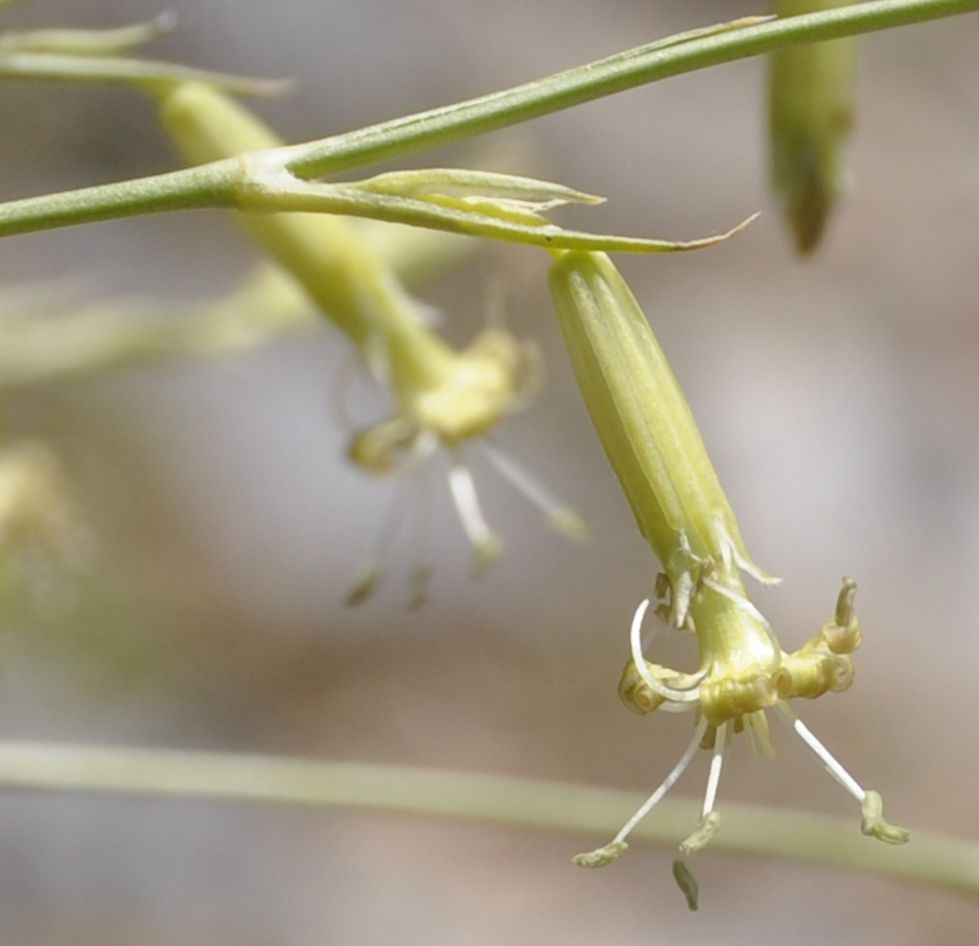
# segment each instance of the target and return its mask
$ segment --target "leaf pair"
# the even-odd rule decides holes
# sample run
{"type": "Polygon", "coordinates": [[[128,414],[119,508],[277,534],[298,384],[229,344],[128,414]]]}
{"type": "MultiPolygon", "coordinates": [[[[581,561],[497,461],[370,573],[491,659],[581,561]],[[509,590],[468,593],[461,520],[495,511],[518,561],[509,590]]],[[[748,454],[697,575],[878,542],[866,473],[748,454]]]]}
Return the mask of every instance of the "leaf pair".
{"type": "Polygon", "coordinates": [[[661,253],[702,249],[721,243],[745,228],[758,215],[753,215],[724,233],[687,241],[673,241],[594,233],[559,227],[542,214],[568,204],[597,205],[605,199],[555,183],[500,173],[452,169],[432,169],[394,172],[351,183],[307,182],[279,170],[266,175],[260,168],[254,173],[256,187],[249,187],[240,209],[324,211],[343,215],[368,217],[380,220],[541,247],[550,250],[582,250],[612,252],[661,253]]]}

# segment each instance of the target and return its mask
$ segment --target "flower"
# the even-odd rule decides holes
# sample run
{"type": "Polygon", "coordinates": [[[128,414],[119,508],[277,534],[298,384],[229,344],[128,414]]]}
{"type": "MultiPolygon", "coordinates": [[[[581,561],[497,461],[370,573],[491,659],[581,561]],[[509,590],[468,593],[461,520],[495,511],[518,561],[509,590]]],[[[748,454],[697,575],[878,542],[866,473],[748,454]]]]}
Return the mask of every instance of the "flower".
{"type": "MultiPolygon", "coordinates": [[[[351,444],[350,458],[373,473],[413,466],[441,445],[449,450],[449,489],[466,533],[476,551],[474,571],[480,572],[499,555],[500,543],[481,513],[471,472],[462,457],[462,446],[474,439],[484,440],[506,415],[527,400],[527,379],[534,378],[532,348],[499,329],[487,329],[466,350],[454,351],[428,326],[387,262],[341,214],[538,246],[552,252],[577,249],[655,253],[688,251],[715,246],[747,226],[753,216],[725,233],[679,242],[567,230],[550,222],[545,213],[570,203],[595,205],[604,199],[552,182],[494,172],[441,168],[387,172],[356,182],[312,181],[292,171],[275,134],[247,110],[210,84],[190,81],[157,87],[162,125],[185,157],[194,164],[235,157],[242,180],[233,200],[239,222],[265,252],[291,273],[322,312],[352,341],[377,379],[389,385],[397,406],[394,416],[362,432],[351,444]],[[280,213],[285,197],[294,213],[280,213]]],[[[526,497],[541,507],[554,527],[576,539],[586,533],[582,520],[491,446],[484,443],[486,458],[526,497]]],[[[364,599],[376,587],[379,571],[375,560],[347,598],[352,604],[364,599]]],[[[402,514],[395,506],[382,531],[382,549],[396,529],[402,514]]],[[[721,28],[745,25],[745,19],[721,28]]]]}
{"type": "Polygon", "coordinates": [[[742,572],[768,584],[778,582],[752,562],[685,398],[641,310],[618,271],[605,254],[569,252],[559,256],[551,271],[551,288],[566,345],[587,409],[643,533],[664,568],[655,582],[656,614],[674,629],[695,634],[701,659],[695,672],[683,672],[645,660],[640,633],[650,600],[644,600],[635,613],[630,634],[631,656],[620,679],[619,692],[626,705],[637,712],[692,712],[696,721],[691,741],[675,767],[607,845],[574,858],[581,867],[603,867],[625,852],[629,833],[681,777],[701,746],[711,754],[701,822],[683,843],[673,872],[695,910],[696,884],[685,860],[708,844],[721,825],[716,799],[729,736],[744,731],[769,752],[767,711],[772,710],[861,805],[863,833],[895,845],[908,841],[908,833],[883,821],[881,795],[860,785],[792,711],[789,700],[848,689],[853,680],[852,652],[860,645],[860,629],[853,607],[856,583],[845,577],[833,617],[794,653],[783,650],[765,617],[749,600],[742,579],[742,572]]]}
{"type": "MultiPolygon", "coordinates": [[[[848,187],[846,147],[852,125],[857,48],[855,37],[789,47],[772,53],[769,65],[769,116],[772,183],[799,254],[808,254],[816,249],[835,204],[848,187]]],[[[775,9],[780,18],[843,6],[849,0],[776,0],[775,9]]]]}
{"type": "MultiPolygon", "coordinates": [[[[583,540],[589,531],[583,519],[493,443],[492,435],[505,417],[527,404],[539,383],[540,369],[536,346],[519,340],[498,326],[484,329],[468,347],[456,352],[428,329],[411,340],[378,336],[373,357],[375,378],[389,385],[397,410],[392,416],[355,434],[347,454],[356,465],[373,474],[410,473],[443,451],[448,457],[448,490],[465,533],[475,552],[472,573],[479,577],[502,553],[502,543],[483,515],[467,453],[472,446],[514,488],[543,513],[550,525],[568,538],[583,540]]],[[[384,556],[406,511],[405,496],[396,493],[368,564],[346,598],[349,604],[357,604],[373,593],[380,578],[384,556]]],[[[424,565],[415,568],[409,604],[419,605],[430,570],[424,565]]]]}
{"type": "MultiPolygon", "coordinates": [[[[475,441],[488,462],[543,511],[557,530],[580,540],[588,531],[580,518],[487,441],[503,419],[529,401],[540,375],[536,348],[499,327],[486,327],[466,349],[454,350],[427,322],[423,307],[410,296],[393,266],[363,229],[331,213],[256,213],[237,214],[237,219],[259,246],[291,275],[320,310],[354,344],[372,377],[390,391],[395,406],[394,415],[359,432],[351,441],[347,454],[358,467],[375,474],[410,473],[443,447],[449,458],[448,486],[464,530],[475,551],[473,571],[479,574],[500,555],[501,543],[484,518],[465,451],[475,441]]],[[[339,186],[355,211],[360,205],[423,208],[434,214],[447,214],[477,236],[502,221],[543,243],[565,232],[551,227],[540,213],[569,202],[597,203],[598,198],[555,184],[493,173],[436,169],[382,174],[365,181],[339,186]]],[[[253,114],[218,89],[203,83],[188,82],[160,88],[160,120],[187,159],[197,163],[250,153],[249,161],[260,169],[264,152],[282,141],[253,114]]],[[[377,587],[388,546],[405,515],[403,490],[396,492],[367,566],[347,596],[350,605],[363,601],[377,587]]],[[[422,564],[413,571],[411,603],[422,599],[429,568],[422,564]]],[[[268,185],[315,189],[320,186],[279,171],[268,185]]],[[[635,245],[663,249],[657,241],[639,241],[635,245]]]]}

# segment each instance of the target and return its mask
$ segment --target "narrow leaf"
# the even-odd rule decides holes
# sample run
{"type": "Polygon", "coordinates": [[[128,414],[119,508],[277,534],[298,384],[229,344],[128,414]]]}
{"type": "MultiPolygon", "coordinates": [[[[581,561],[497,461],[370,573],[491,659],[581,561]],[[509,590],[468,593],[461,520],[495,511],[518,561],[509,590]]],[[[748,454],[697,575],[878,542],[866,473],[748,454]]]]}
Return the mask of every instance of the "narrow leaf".
{"type": "Polygon", "coordinates": [[[192,81],[206,83],[237,94],[270,95],[286,91],[291,84],[290,80],[262,80],[161,62],[125,58],[80,56],[35,52],[0,52],[0,77],[12,79],[35,79],[130,83],[148,86],[192,81]]]}
{"type": "Polygon", "coordinates": [[[176,16],[171,12],[164,12],[150,21],[109,29],[49,29],[0,34],[0,50],[7,51],[56,53],[80,56],[104,56],[125,51],[146,43],[167,32],[173,30],[176,24],[176,16]]]}
{"type": "Polygon", "coordinates": [[[540,210],[544,210],[571,203],[594,205],[604,202],[604,198],[579,191],[557,183],[527,177],[484,171],[447,168],[402,171],[383,174],[349,185],[373,193],[424,199],[434,196],[453,197],[478,197],[497,198],[521,202],[540,210]]]}

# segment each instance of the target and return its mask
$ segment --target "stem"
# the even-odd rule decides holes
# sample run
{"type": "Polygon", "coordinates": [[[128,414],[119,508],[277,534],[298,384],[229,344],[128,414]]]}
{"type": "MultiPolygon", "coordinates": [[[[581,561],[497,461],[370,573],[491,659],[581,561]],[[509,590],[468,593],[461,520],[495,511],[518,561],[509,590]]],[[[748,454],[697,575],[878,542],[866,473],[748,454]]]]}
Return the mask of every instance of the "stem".
{"type": "MultiPolygon", "coordinates": [[[[544,830],[602,836],[640,801],[634,793],[544,781],[406,767],[322,761],[244,754],[138,749],[4,741],[0,745],[0,787],[6,790],[73,792],[384,811],[487,822],[544,830]]],[[[916,830],[911,846],[898,850],[869,843],[850,820],[761,806],[724,803],[724,829],[712,840],[713,847],[742,853],[789,858],[843,868],[864,869],[979,896],[979,844],[916,830]]],[[[635,839],[674,844],[698,813],[696,802],[666,800],[632,833],[635,839]]]]}
{"type": "MultiPolygon", "coordinates": [[[[979,10],[979,0],[875,0],[868,2],[726,31],[722,28],[683,41],[659,41],[508,90],[325,139],[265,152],[266,167],[276,164],[305,179],[365,165],[519,123],[647,83],[798,44],[860,34],[979,10]]],[[[188,170],[115,184],[0,204],[0,237],[49,228],[192,207],[233,207],[241,194],[240,164],[220,162],[188,170]]],[[[296,209],[294,194],[285,194],[282,209],[296,209]]],[[[266,209],[274,209],[271,197],[266,209]]]]}
{"type": "Polygon", "coordinates": [[[658,41],[501,92],[375,125],[322,141],[295,146],[296,154],[287,165],[294,174],[307,179],[377,162],[523,122],[622,91],[670,77],[758,55],[789,46],[876,31],[979,10],[979,0],[877,0],[763,23],[730,31],[720,31],[673,45],[658,41]]]}
{"type": "Polygon", "coordinates": [[[226,207],[232,206],[235,199],[235,189],[240,178],[239,163],[236,158],[184,170],[138,179],[0,203],[0,237],[49,229],[175,210],[226,207]]]}

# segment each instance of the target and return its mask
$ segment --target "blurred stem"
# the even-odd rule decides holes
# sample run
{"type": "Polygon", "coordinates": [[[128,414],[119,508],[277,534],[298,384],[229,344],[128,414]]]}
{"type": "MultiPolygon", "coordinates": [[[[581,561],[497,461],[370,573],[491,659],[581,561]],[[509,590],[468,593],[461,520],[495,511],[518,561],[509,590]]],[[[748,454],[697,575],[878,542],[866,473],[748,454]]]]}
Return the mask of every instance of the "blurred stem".
{"type": "Polygon", "coordinates": [[[169,210],[203,207],[235,208],[260,192],[264,210],[324,210],[311,195],[307,209],[287,184],[374,163],[512,125],[651,82],[791,46],[913,24],[979,10],[979,0],[874,0],[865,3],[733,28],[732,24],[661,40],[501,92],[313,142],[262,152],[263,177],[254,177],[255,168],[236,158],[164,175],[0,204],[0,236],[169,210]],[[284,185],[277,205],[275,182],[284,185]]]}
{"type": "MultiPolygon", "coordinates": [[[[0,789],[92,793],[384,811],[487,822],[535,829],[602,836],[639,802],[631,792],[544,781],[406,767],[229,753],[140,749],[24,742],[0,742],[0,789]]],[[[736,852],[795,859],[837,867],[869,870],[979,896],[979,844],[917,830],[907,848],[892,849],[869,843],[852,820],[762,806],[725,803],[723,828],[712,842],[713,847],[736,852]]],[[[695,802],[667,799],[635,832],[632,838],[675,845],[700,809],[695,802]]]]}

